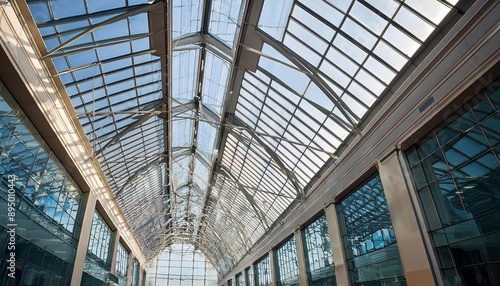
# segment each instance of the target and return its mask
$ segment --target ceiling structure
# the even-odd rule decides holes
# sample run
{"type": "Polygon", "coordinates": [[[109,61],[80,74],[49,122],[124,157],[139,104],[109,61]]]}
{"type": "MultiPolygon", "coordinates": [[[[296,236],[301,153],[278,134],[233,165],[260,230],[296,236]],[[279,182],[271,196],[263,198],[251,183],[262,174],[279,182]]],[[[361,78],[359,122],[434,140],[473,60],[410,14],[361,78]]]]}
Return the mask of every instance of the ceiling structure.
{"type": "Polygon", "coordinates": [[[106,0],[26,0],[46,46],[43,58],[51,59],[62,82],[116,199],[146,256],[150,259],[174,243],[191,243],[204,252],[222,275],[231,269],[283,215],[295,203],[305,199],[312,183],[325,168],[334,164],[350,140],[361,135],[371,115],[391,94],[391,87],[446,21],[448,15],[455,13],[458,0],[443,1],[427,0],[388,1],[370,0],[347,1],[275,0],[106,0]]]}

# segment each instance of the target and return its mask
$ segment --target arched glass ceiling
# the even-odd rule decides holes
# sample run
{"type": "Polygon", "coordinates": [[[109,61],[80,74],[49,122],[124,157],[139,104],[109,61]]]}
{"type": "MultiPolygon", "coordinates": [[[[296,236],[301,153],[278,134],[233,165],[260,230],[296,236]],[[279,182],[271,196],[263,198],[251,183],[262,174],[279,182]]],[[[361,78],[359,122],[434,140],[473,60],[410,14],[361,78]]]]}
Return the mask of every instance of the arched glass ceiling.
{"type": "Polygon", "coordinates": [[[68,2],[50,0],[26,0],[46,45],[40,48],[43,58],[51,60],[70,97],[79,119],[112,190],[147,257],[152,258],[172,243],[193,243],[209,257],[221,275],[230,270],[276,222],[294,202],[303,199],[314,176],[342,154],[342,148],[353,136],[361,136],[364,123],[383,97],[390,96],[391,85],[423,49],[434,33],[443,27],[447,15],[455,12],[456,1],[418,0],[396,1],[359,0],[355,1],[255,0],[169,0],[111,0],[107,1],[79,0],[68,2]]]}

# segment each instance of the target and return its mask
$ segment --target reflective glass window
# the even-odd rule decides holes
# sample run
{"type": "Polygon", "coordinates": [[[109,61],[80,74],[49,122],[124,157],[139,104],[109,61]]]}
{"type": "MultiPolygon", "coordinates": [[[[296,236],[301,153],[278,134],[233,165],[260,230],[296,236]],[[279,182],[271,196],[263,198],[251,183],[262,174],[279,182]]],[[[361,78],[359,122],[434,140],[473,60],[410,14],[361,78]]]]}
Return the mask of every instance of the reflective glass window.
{"type": "MultiPolygon", "coordinates": [[[[216,270],[212,264],[199,249],[195,249],[194,245],[184,244],[175,244],[168,247],[163,251],[157,257],[153,259],[148,272],[148,281],[154,285],[170,285],[217,286],[218,275],[216,270]]],[[[235,284],[239,286],[241,284],[235,284]]]]}
{"type": "MultiPolygon", "coordinates": [[[[30,123],[18,117],[19,111],[15,111],[0,94],[0,176],[2,189],[8,190],[9,178],[13,178],[13,188],[16,192],[17,207],[28,216],[67,243],[72,243],[73,235],[74,228],[77,223],[77,215],[81,201],[81,192],[71,178],[62,167],[56,157],[46,147],[46,143],[41,140],[38,134],[32,132],[30,123]]],[[[7,192],[1,196],[7,200],[7,192]]]]}
{"type": "Polygon", "coordinates": [[[129,257],[129,253],[126,248],[125,248],[121,242],[119,242],[117,252],[116,258],[116,262],[115,275],[119,278],[119,282],[118,280],[120,286],[125,286],[127,282],[128,264],[129,257]]]}
{"type": "Polygon", "coordinates": [[[255,264],[255,275],[256,285],[259,286],[266,286],[271,283],[271,275],[270,260],[268,255],[267,255],[255,264]]]}
{"type": "Polygon", "coordinates": [[[246,286],[253,286],[254,284],[254,278],[253,271],[251,267],[248,267],[245,272],[246,282],[246,286]]]}
{"type": "Polygon", "coordinates": [[[32,285],[34,281],[42,281],[48,285],[69,285],[78,244],[80,223],[77,218],[81,202],[81,192],[55,156],[7,91],[0,81],[0,244],[0,258],[3,270],[0,279],[0,285],[32,285]],[[8,276],[6,261],[14,251],[16,263],[15,280],[8,276]],[[15,216],[8,216],[7,210],[13,206],[15,216]],[[16,236],[9,236],[7,231],[14,227],[16,236]],[[12,247],[12,239],[15,239],[15,251],[12,247]]]}
{"type": "Polygon", "coordinates": [[[242,273],[240,273],[236,275],[236,286],[244,286],[242,273]]]}
{"type": "Polygon", "coordinates": [[[309,285],[336,285],[335,272],[333,260],[333,256],[330,241],[326,217],[324,214],[304,228],[304,233],[303,231],[306,253],[307,251],[306,262],[310,274],[309,279],[309,285]]]}
{"type": "Polygon", "coordinates": [[[400,259],[399,251],[390,216],[386,199],[379,174],[370,179],[345,198],[337,205],[339,221],[351,281],[352,285],[406,285],[403,268],[400,259]]]}
{"type": "Polygon", "coordinates": [[[446,284],[461,285],[500,285],[498,261],[500,260],[497,249],[500,242],[500,144],[500,111],[498,103],[500,99],[500,89],[490,86],[484,93],[474,98],[472,102],[465,104],[457,113],[450,115],[448,120],[407,151],[406,155],[413,179],[442,273],[446,284]]]}
{"type": "Polygon", "coordinates": [[[132,266],[132,286],[139,286],[139,285],[140,265],[137,259],[134,256],[132,266]]]}
{"type": "Polygon", "coordinates": [[[89,281],[96,281],[95,279],[106,281],[108,272],[110,271],[111,265],[111,256],[109,252],[111,248],[112,238],[112,232],[110,228],[99,213],[95,210],[93,217],[90,236],[84,268],[84,272],[88,275],[82,277],[82,284],[86,284],[89,281]]]}
{"type": "Polygon", "coordinates": [[[278,285],[284,286],[287,285],[298,285],[298,274],[299,276],[297,253],[296,242],[295,237],[293,237],[276,249],[276,259],[278,267],[278,285]]]}

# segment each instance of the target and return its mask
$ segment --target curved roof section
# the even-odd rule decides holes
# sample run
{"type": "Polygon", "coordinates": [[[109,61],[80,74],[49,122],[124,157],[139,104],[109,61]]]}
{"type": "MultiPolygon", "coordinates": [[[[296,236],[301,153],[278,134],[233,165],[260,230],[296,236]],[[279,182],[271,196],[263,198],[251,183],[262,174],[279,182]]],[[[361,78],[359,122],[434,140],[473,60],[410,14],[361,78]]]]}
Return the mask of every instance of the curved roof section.
{"type": "Polygon", "coordinates": [[[390,96],[391,85],[408,67],[450,13],[454,13],[456,1],[415,0],[401,1],[360,0],[356,1],[254,0],[213,0],[209,1],[189,0],[156,1],[136,0],[75,0],[70,2],[26,0],[48,51],[43,57],[51,59],[72,103],[115,196],[147,257],[152,258],[173,243],[192,243],[210,257],[221,275],[230,270],[288,210],[292,205],[304,198],[312,181],[321,170],[334,163],[349,140],[362,134],[362,126],[384,97],[390,96]]]}

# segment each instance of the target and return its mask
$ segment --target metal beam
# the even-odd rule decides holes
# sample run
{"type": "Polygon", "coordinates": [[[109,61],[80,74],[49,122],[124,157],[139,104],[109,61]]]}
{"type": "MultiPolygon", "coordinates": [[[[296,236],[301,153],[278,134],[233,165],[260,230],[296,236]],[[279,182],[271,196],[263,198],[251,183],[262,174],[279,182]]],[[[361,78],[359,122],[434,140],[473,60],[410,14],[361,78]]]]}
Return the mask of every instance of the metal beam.
{"type": "MultiPolygon", "coordinates": [[[[128,54],[116,57],[115,57],[101,61],[90,63],[82,66],[74,67],[73,67],[69,69],[58,72],[56,75],[60,75],[91,67],[108,63],[116,61],[123,59],[127,59],[136,56],[155,53],[153,52],[157,51],[153,49],[149,49],[147,50],[135,53],[128,54]]],[[[49,56],[52,57],[53,55],[49,56]]]]}
{"type": "MultiPolygon", "coordinates": [[[[60,52],[55,53],[49,56],[50,58],[66,56],[69,55],[84,52],[90,50],[94,50],[103,47],[117,44],[130,42],[135,40],[144,38],[149,37],[154,34],[150,33],[142,33],[140,34],[130,35],[91,42],[70,46],[65,49],[61,49],[60,52]]],[[[151,49],[152,52],[156,51],[151,49]]]]}
{"type": "MultiPolygon", "coordinates": [[[[336,114],[327,109],[306,97],[304,94],[301,94],[291,88],[280,79],[279,79],[270,72],[266,70],[259,70],[264,74],[269,77],[274,81],[278,83],[290,92],[294,94],[298,97],[312,105],[325,115],[329,117],[334,121],[345,128],[346,130],[353,131],[357,132],[359,134],[361,133],[357,126],[353,125],[346,121],[336,114]]],[[[272,87],[268,87],[278,93],[280,92],[276,90],[272,87]]],[[[338,140],[342,141],[339,137],[338,140]]],[[[267,92],[261,91],[265,93],[267,92]]],[[[303,111],[306,113],[308,112],[303,111]]]]}
{"type": "MultiPolygon", "coordinates": [[[[148,7],[152,4],[139,4],[141,5],[136,5],[117,8],[92,13],[88,14],[78,15],[64,18],[60,18],[60,19],[37,23],[37,26],[39,29],[47,27],[51,27],[57,25],[72,23],[79,21],[86,20],[90,20],[90,18],[96,18],[125,13],[130,13],[128,12],[133,11],[147,7],[148,7]]],[[[35,1],[27,1],[30,3],[35,1]]],[[[49,2],[45,0],[44,3],[49,2]]]]}
{"type": "Polygon", "coordinates": [[[162,102],[160,99],[153,107],[155,111],[153,111],[144,115],[139,116],[136,121],[128,125],[126,128],[116,135],[98,151],[95,151],[95,156],[97,157],[105,151],[109,147],[117,142],[128,133],[149,120],[151,118],[161,113],[161,110],[157,110],[162,106],[162,102]]]}
{"type": "Polygon", "coordinates": [[[236,178],[227,167],[226,167],[221,164],[220,166],[220,170],[219,172],[223,175],[230,178],[236,185],[239,191],[243,194],[250,204],[263,226],[267,229],[269,229],[270,224],[268,222],[265,214],[256,202],[253,197],[253,196],[248,193],[245,188],[236,178]]]}
{"type": "Polygon", "coordinates": [[[225,207],[223,203],[220,203],[221,208],[223,213],[228,216],[235,228],[237,232],[242,244],[244,245],[246,250],[248,251],[250,250],[247,245],[246,240],[246,239],[251,241],[251,237],[245,230],[241,222],[236,219],[233,215],[230,210],[225,207]]]}
{"type": "MultiPolygon", "coordinates": [[[[227,120],[238,127],[242,127],[245,130],[253,130],[248,132],[253,139],[257,141],[259,145],[265,149],[268,154],[274,161],[278,166],[281,171],[285,174],[290,181],[294,188],[295,188],[297,197],[303,196],[303,191],[298,182],[298,180],[293,172],[287,168],[276,153],[260,138],[260,134],[252,129],[246,124],[242,121],[238,119],[235,115],[229,115],[227,120]]],[[[236,132],[237,128],[232,128],[228,130],[236,135],[241,133],[236,132]]]]}
{"type": "Polygon", "coordinates": [[[88,27],[88,28],[72,38],[49,51],[41,57],[42,59],[46,58],[50,56],[56,52],[66,47],[72,43],[83,37],[88,34],[97,30],[105,26],[127,18],[131,16],[146,12],[158,6],[163,1],[158,1],[153,4],[143,5],[135,9],[130,10],[124,13],[117,16],[113,17],[98,24],[92,25],[88,27]]]}
{"type": "Polygon", "coordinates": [[[356,126],[360,119],[343,101],[323,79],[318,75],[322,72],[306,60],[297,55],[289,48],[282,43],[257,29],[253,28],[255,33],[266,43],[268,44],[302,70],[306,71],[305,73],[324,93],[339,109],[349,122],[351,125],[356,126]]]}
{"type": "Polygon", "coordinates": [[[173,40],[173,49],[177,50],[184,46],[190,45],[201,44],[205,44],[207,48],[229,62],[230,62],[233,56],[233,51],[227,45],[211,35],[212,34],[204,34],[200,32],[179,37],[173,40]]]}
{"type": "Polygon", "coordinates": [[[123,185],[115,194],[115,198],[117,198],[125,189],[131,182],[145,172],[146,172],[151,168],[155,166],[165,162],[165,154],[157,154],[158,159],[152,161],[148,163],[144,166],[136,171],[135,173],[131,175],[123,185]]]}

